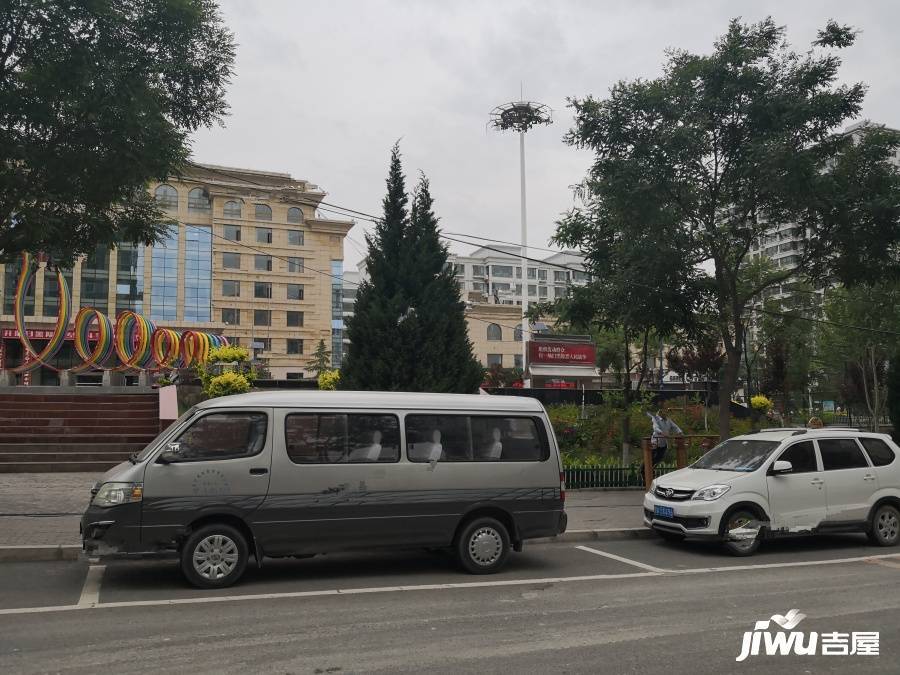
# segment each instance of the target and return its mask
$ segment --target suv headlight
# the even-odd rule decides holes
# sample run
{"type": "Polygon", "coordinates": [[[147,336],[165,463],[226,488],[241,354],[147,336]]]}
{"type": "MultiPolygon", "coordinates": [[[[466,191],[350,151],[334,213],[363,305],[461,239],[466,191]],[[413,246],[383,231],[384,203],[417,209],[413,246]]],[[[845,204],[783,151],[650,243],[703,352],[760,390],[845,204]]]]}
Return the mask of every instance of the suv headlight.
{"type": "Polygon", "coordinates": [[[705,487],[697,491],[692,498],[692,500],[697,500],[712,501],[718,499],[730,490],[730,485],[718,484],[705,487]]]}
{"type": "Polygon", "coordinates": [[[657,485],[657,481],[655,478],[651,483],[649,488],[649,492],[655,492],[657,485]]]}
{"type": "Polygon", "coordinates": [[[92,501],[92,505],[102,507],[107,507],[142,501],[143,491],[142,483],[118,482],[110,482],[102,484],[92,501]]]}

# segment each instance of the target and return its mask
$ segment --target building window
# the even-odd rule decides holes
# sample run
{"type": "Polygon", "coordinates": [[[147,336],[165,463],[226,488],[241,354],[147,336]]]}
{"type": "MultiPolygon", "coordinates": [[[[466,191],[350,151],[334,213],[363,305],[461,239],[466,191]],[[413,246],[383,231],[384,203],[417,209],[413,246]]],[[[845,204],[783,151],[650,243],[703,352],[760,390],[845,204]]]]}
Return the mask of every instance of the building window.
{"type": "Polygon", "coordinates": [[[199,187],[191,190],[188,196],[188,209],[198,211],[206,211],[210,210],[210,201],[208,191],[204,188],[199,187]]]}
{"type": "Polygon", "coordinates": [[[263,204],[255,204],[254,209],[255,219],[259,220],[272,221],[272,212],[271,208],[267,205],[263,204]]]}
{"type": "Polygon", "coordinates": [[[230,218],[241,218],[242,214],[242,206],[241,202],[230,200],[223,205],[223,217],[230,218]]]}
{"type": "Polygon", "coordinates": [[[495,277],[512,278],[513,274],[513,267],[511,266],[494,265],[491,267],[492,275],[495,277]]]}
{"type": "Polygon", "coordinates": [[[515,274],[517,279],[521,279],[522,277],[522,268],[520,267],[516,267],[515,270],[515,274]]]}
{"type": "Polygon", "coordinates": [[[240,226],[232,225],[223,225],[223,235],[226,240],[241,242],[241,230],[240,226]]]}
{"type": "Polygon", "coordinates": [[[222,322],[227,325],[240,325],[240,310],[235,308],[222,308],[221,318],[222,322]]]}
{"type": "MultiPolygon", "coordinates": [[[[45,272],[44,290],[43,317],[50,317],[58,315],[59,302],[59,290],[57,286],[56,273],[48,268],[45,272]]],[[[26,314],[34,314],[34,283],[29,290],[29,294],[26,298],[26,314]],[[31,306],[30,313],[27,309],[29,302],[31,306]]],[[[70,293],[72,288],[73,274],[72,269],[68,270],[62,270],[70,293]]],[[[18,278],[18,269],[15,278],[8,287],[13,294],[18,278]]],[[[143,287],[143,265],[141,264],[141,275],[140,279],[141,283],[141,292],[143,287]]],[[[14,309],[11,305],[9,314],[14,313],[14,309]]],[[[7,263],[7,270],[14,265],[7,263]]]]}
{"type": "Polygon", "coordinates": [[[304,286],[301,284],[287,284],[287,300],[304,300],[304,286]]]}
{"type": "Polygon", "coordinates": [[[517,324],[514,330],[514,340],[521,342],[523,335],[522,324],[517,324]]]}
{"type": "Polygon", "coordinates": [[[501,326],[495,323],[492,323],[487,326],[487,341],[502,341],[502,330],[501,326]]]}
{"type": "Polygon", "coordinates": [[[508,283],[494,283],[492,286],[493,292],[496,293],[501,291],[505,292],[511,290],[511,285],[508,283]]]}
{"type": "Polygon", "coordinates": [[[485,292],[485,284],[482,282],[474,282],[473,281],[472,286],[473,291],[485,292]]]}
{"type": "Polygon", "coordinates": [[[519,296],[521,296],[522,292],[522,284],[516,284],[515,287],[515,294],[519,296]]]}
{"type": "Polygon", "coordinates": [[[288,244],[295,246],[304,246],[304,232],[300,230],[288,230],[288,244]]]}
{"type": "Polygon", "coordinates": [[[300,273],[304,272],[304,259],[299,257],[288,257],[288,272],[295,273],[300,273]]]}
{"type": "Polygon", "coordinates": [[[579,282],[585,282],[589,281],[590,277],[587,273],[583,271],[576,270],[572,272],[572,277],[574,281],[579,282]]]}
{"type": "Polygon", "coordinates": [[[487,354],[487,367],[502,367],[502,354],[487,354]]]}
{"type": "Polygon", "coordinates": [[[472,270],[473,276],[479,277],[483,277],[485,274],[485,266],[481,265],[473,265],[472,270]]]}
{"type": "Polygon", "coordinates": [[[255,270],[260,271],[272,271],[272,257],[267,255],[255,255],[255,270]]]}
{"type": "Polygon", "coordinates": [[[568,273],[564,271],[555,270],[554,273],[554,282],[566,282],[568,279],[568,273]]]}
{"type": "Polygon", "coordinates": [[[231,252],[222,252],[222,263],[223,269],[240,269],[240,254],[231,252]]]}
{"type": "Polygon", "coordinates": [[[228,341],[229,346],[240,346],[241,342],[239,337],[235,336],[225,336],[228,341]]]}
{"type": "Polygon", "coordinates": [[[212,231],[210,226],[187,226],[185,250],[184,320],[190,322],[211,322],[212,309],[211,302],[212,272],[212,231]]]}
{"type": "Polygon", "coordinates": [[[167,209],[177,209],[178,205],[178,194],[175,188],[166,184],[158,186],[154,192],[154,197],[157,204],[160,208],[167,209]]]}
{"type": "MultiPolygon", "coordinates": [[[[129,244],[120,244],[117,248],[116,306],[116,316],[127,310],[134,311],[139,313],[143,311],[144,276],[144,246],[129,244]]],[[[55,283],[49,282],[45,275],[45,298],[48,285],[55,287],[55,283]]],[[[47,308],[45,303],[44,315],[47,316],[47,308]]]]}
{"type": "Polygon", "coordinates": [[[535,296],[537,293],[537,286],[535,285],[528,285],[528,295],[531,296],[535,296]]]}
{"type": "Polygon", "coordinates": [[[256,230],[256,239],[257,243],[271,244],[273,240],[271,228],[261,228],[257,227],[256,230]]]}
{"type": "Polygon", "coordinates": [[[546,281],[548,277],[548,271],[545,269],[539,269],[538,272],[538,277],[539,281],[546,281]]]}
{"type": "Polygon", "coordinates": [[[271,326],[271,310],[265,310],[255,309],[254,312],[254,326],[271,326]]]}
{"type": "Polygon", "coordinates": [[[292,355],[296,355],[303,354],[303,339],[287,338],[287,354],[292,355]]]}
{"type": "Polygon", "coordinates": [[[542,286],[540,287],[539,288],[539,297],[544,298],[548,297],[548,289],[546,286],[542,286]]]}
{"type": "Polygon", "coordinates": [[[240,282],[235,280],[222,280],[222,293],[223,297],[240,297],[240,282]]]}
{"type": "MultiPolygon", "coordinates": [[[[17,259],[5,264],[4,272],[3,295],[3,314],[12,315],[15,310],[15,301],[17,284],[21,269],[21,260],[17,259]]],[[[27,316],[34,316],[35,312],[35,288],[36,284],[32,283],[29,288],[26,295],[24,311],[27,316]]],[[[54,287],[56,283],[51,283],[54,287]]]]}
{"type": "Polygon", "coordinates": [[[333,368],[339,369],[342,364],[344,323],[343,322],[343,260],[331,260],[332,294],[332,349],[331,364],[333,368]]]}
{"type": "Polygon", "coordinates": [[[263,338],[255,337],[251,339],[251,346],[253,349],[265,352],[271,352],[271,338],[263,338]]]}
{"type": "Polygon", "coordinates": [[[269,282],[258,282],[254,282],[254,297],[262,299],[272,299],[272,284],[269,282]]]}
{"type": "Polygon", "coordinates": [[[286,372],[286,380],[303,380],[303,373],[299,372],[286,372]]]}
{"type": "Polygon", "coordinates": [[[109,295],[109,249],[104,246],[99,246],[82,262],[81,273],[81,307],[95,307],[106,312],[109,295]]]}
{"type": "Polygon", "coordinates": [[[519,370],[523,369],[523,355],[519,353],[514,355],[514,367],[519,370]]]}
{"type": "Polygon", "coordinates": [[[566,297],[567,293],[567,287],[555,287],[554,292],[555,298],[561,298],[566,297]]]}
{"type": "Polygon", "coordinates": [[[535,268],[527,268],[527,278],[530,279],[536,279],[537,273],[537,269],[535,268]]]}
{"type": "Polygon", "coordinates": [[[177,227],[170,227],[161,242],[153,247],[151,259],[152,265],[151,320],[172,321],[177,320],[178,260],[179,237],[177,227]]]}
{"type": "Polygon", "coordinates": [[[454,276],[465,276],[465,264],[459,263],[454,263],[453,266],[454,276]]]}
{"type": "Polygon", "coordinates": [[[304,313],[299,311],[286,311],[286,323],[287,327],[293,327],[295,328],[304,326],[304,313]]]}
{"type": "Polygon", "coordinates": [[[301,209],[297,207],[290,207],[287,212],[287,222],[290,223],[298,224],[303,222],[303,215],[301,209]]]}

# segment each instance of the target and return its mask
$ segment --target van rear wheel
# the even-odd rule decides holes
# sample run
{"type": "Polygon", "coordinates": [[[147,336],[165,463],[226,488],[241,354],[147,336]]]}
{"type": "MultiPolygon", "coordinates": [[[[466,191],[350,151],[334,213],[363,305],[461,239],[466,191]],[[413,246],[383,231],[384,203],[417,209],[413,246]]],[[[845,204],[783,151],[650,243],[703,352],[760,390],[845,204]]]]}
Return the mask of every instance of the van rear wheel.
{"type": "Polygon", "coordinates": [[[508,532],[505,526],[497,520],[489,517],[475,519],[464,526],[458,538],[456,546],[456,553],[462,567],[471,574],[489,574],[497,572],[504,566],[510,550],[510,540],[508,532]]]}
{"type": "Polygon", "coordinates": [[[181,555],[181,566],[183,574],[192,585],[201,588],[224,588],[232,585],[242,576],[246,568],[248,557],[248,547],[246,539],[240,531],[228,524],[211,524],[199,528],[190,535],[182,548],[181,555]]]}

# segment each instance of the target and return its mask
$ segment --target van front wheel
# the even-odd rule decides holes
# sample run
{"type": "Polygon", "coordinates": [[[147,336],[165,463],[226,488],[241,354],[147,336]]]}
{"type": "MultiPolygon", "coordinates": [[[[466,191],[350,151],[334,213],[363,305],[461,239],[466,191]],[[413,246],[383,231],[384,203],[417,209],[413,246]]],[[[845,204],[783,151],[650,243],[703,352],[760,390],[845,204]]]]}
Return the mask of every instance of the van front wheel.
{"type": "Polygon", "coordinates": [[[234,527],[224,524],[211,524],[199,528],[189,536],[181,551],[181,566],[183,574],[192,585],[201,588],[223,588],[234,584],[243,574],[246,568],[248,557],[248,547],[245,537],[234,527]]]}
{"type": "Polygon", "coordinates": [[[497,572],[504,566],[510,550],[510,539],[506,527],[494,518],[485,517],[476,519],[465,525],[461,532],[457,542],[457,556],[463,568],[471,574],[488,574],[497,572]]]}

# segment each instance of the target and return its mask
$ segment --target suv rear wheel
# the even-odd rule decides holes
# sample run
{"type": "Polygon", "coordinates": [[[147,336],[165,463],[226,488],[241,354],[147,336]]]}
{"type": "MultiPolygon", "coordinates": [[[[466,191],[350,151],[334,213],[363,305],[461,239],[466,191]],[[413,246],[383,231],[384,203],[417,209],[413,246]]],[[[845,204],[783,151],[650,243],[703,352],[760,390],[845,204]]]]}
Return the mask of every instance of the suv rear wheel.
{"type": "Polygon", "coordinates": [[[182,548],[181,555],[181,566],[183,574],[192,585],[202,588],[223,588],[234,584],[243,574],[246,568],[248,557],[248,547],[246,539],[240,531],[228,524],[211,524],[199,528],[190,535],[182,548]]]}
{"type": "Polygon", "coordinates": [[[873,514],[868,533],[869,538],[872,543],[882,546],[892,546],[897,544],[900,539],[900,509],[891,504],[884,504],[875,509],[873,514]]]}
{"type": "Polygon", "coordinates": [[[458,538],[456,545],[457,556],[463,568],[471,574],[488,574],[498,572],[505,563],[510,550],[510,540],[508,532],[505,526],[497,520],[489,517],[475,518],[464,526],[458,538]]]}

